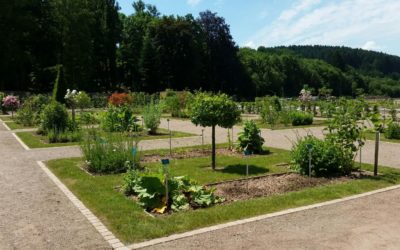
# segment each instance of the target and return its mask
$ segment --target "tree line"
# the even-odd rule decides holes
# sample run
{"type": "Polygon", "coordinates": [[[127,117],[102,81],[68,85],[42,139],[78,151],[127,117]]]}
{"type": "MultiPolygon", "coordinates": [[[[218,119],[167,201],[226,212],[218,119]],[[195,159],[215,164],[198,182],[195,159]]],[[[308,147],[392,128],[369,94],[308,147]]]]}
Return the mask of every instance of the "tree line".
{"type": "Polygon", "coordinates": [[[20,0],[18,1],[2,1],[0,8],[0,89],[15,91],[48,92],[52,90],[56,80],[65,82],[67,88],[84,90],[90,92],[131,90],[153,93],[167,89],[219,91],[234,95],[239,99],[252,99],[257,96],[269,95],[296,96],[305,84],[316,91],[324,87],[332,90],[334,95],[357,95],[363,93],[381,95],[400,96],[400,85],[399,78],[400,58],[379,53],[333,47],[307,47],[269,48],[261,47],[256,50],[248,48],[239,48],[231,36],[230,28],[223,18],[210,11],[201,12],[196,18],[190,14],[183,16],[166,16],[161,14],[154,5],[147,4],[140,0],[132,3],[134,13],[130,15],[123,14],[115,0],[20,0]]]}

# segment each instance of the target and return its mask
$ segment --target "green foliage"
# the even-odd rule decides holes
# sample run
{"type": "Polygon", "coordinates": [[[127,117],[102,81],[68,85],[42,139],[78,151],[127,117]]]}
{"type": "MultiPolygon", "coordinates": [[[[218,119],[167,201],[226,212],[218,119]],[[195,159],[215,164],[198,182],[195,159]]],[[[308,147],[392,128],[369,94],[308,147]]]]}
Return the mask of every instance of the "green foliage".
{"type": "Polygon", "coordinates": [[[190,92],[186,91],[177,92],[169,90],[166,91],[166,96],[163,102],[165,104],[165,108],[167,112],[170,112],[172,117],[188,117],[189,115],[190,105],[193,98],[193,96],[190,92]]]}
{"type": "Polygon", "coordinates": [[[101,123],[101,128],[108,132],[115,132],[134,131],[138,131],[138,126],[135,122],[136,118],[133,113],[130,107],[126,105],[120,106],[116,106],[110,105],[107,109],[107,111],[102,114],[101,123]]]}
{"type": "Polygon", "coordinates": [[[47,138],[48,136],[49,143],[60,143],[73,142],[77,142],[81,140],[82,136],[82,132],[78,130],[71,131],[67,130],[65,131],[51,130],[47,132],[47,138]]]}
{"type": "Polygon", "coordinates": [[[290,114],[291,118],[291,122],[293,126],[310,125],[313,123],[313,115],[310,113],[299,111],[294,111],[290,114]]]}
{"type": "Polygon", "coordinates": [[[133,139],[122,134],[107,134],[104,136],[100,136],[95,130],[91,130],[83,139],[81,145],[81,149],[85,158],[88,171],[95,173],[116,173],[125,172],[128,168],[132,168],[132,166],[139,166],[140,155],[138,151],[137,144],[133,139]],[[137,152],[135,156],[132,155],[132,148],[136,148],[137,152]]]}
{"type": "Polygon", "coordinates": [[[299,140],[294,146],[291,152],[292,164],[292,168],[302,174],[307,175],[309,174],[309,152],[308,145],[312,145],[311,155],[312,167],[312,175],[318,177],[326,177],[349,174],[353,168],[352,156],[343,151],[340,145],[334,143],[330,140],[320,140],[313,136],[309,136],[299,140]]]}
{"type": "Polygon", "coordinates": [[[16,121],[21,124],[25,126],[31,126],[35,125],[40,124],[40,116],[41,112],[45,106],[50,101],[49,97],[45,95],[40,94],[38,95],[30,96],[30,97],[26,99],[18,111],[16,117],[16,121]]]}
{"type": "Polygon", "coordinates": [[[64,97],[67,89],[67,85],[64,74],[64,69],[62,65],[58,65],[57,68],[57,74],[54,85],[53,89],[52,96],[53,101],[58,101],[56,102],[64,103],[65,101],[64,97]]]}
{"type": "Polygon", "coordinates": [[[6,96],[7,95],[3,92],[0,92],[0,108],[2,112],[2,114],[6,114],[7,113],[6,109],[2,104],[3,100],[6,96]]]}
{"type": "Polygon", "coordinates": [[[124,176],[123,190],[126,195],[136,195],[138,199],[139,204],[147,210],[152,212],[165,213],[170,209],[175,212],[189,209],[191,208],[208,207],[214,204],[222,202],[224,200],[213,195],[214,190],[212,189],[208,190],[184,177],[172,177],[168,178],[168,193],[169,201],[165,200],[166,196],[164,182],[165,176],[159,173],[149,173],[141,172],[136,169],[130,169],[124,176]]]}
{"type": "Polygon", "coordinates": [[[89,95],[84,91],[79,91],[75,97],[74,97],[76,104],[77,107],[81,109],[90,108],[92,105],[91,99],[89,95]]]}
{"type": "Polygon", "coordinates": [[[205,127],[212,126],[220,126],[224,128],[229,128],[236,124],[236,123],[240,121],[240,111],[235,102],[231,101],[233,100],[225,94],[210,95],[210,94],[200,92],[195,95],[193,103],[192,102],[191,121],[196,125],[200,125],[205,127]]]}
{"type": "Polygon", "coordinates": [[[150,134],[156,134],[157,129],[159,126],[161,121],[161,117],[162,113],[161,114],[161,109],[159,106],[159,105],[152,103],[144,109],[143,118],[145,127],[147,128],[150,134]]]}
{"type": "Polygon", "coordinates": [[[263,147],[264,140],[260,135],[260,129],[259,129],[254,121],[250,120],[251,121],[246,121],[244,124],[243,130],[239,134],[238,140],[240,149],[243,150],[247,149],[254,153],[261,153],[263,150],[262,145],[263,147]]]}
{"type": "Polygon", "coordinates": [[[67,130],[69,121],[68,113],[66,107],[62,104],[58,102],[54,101],[51,102],[51,103],[44,107],[43,111],[41,115],[41,129],[46,133],[50,131],[52,131],[63,132],[67,130]]]}
{"type": "Polygon", "coordinates": [[[400,125],[398,123],[394,122],[393,122],[389,124],[385,132],[385,137],[388,139],[400,139],[400,125]]]}
{"type": "Polygon", "coordinates": [[[85,125],[91,125],[98,124],[100,122],[100,118],[98,117],[98,113],[92,112],[81,112],[79,115],[79,120],[80,124],[85,125]]]}

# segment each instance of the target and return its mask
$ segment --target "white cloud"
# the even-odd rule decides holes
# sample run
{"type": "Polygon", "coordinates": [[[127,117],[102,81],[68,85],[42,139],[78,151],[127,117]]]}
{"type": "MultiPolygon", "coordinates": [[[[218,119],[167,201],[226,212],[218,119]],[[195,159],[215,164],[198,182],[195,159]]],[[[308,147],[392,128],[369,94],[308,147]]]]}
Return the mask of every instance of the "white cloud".
{"type": "Polygon", "coordinates": [[[252,41],[248,41],[244,46],[244,47],[255,48],[256,48],[256,46],[254,42],[252,41]]]}
{"type": "Polygon", "coordinates": [[[292,6],[293,7],[287,10],[284,10],[281,14],[278,19],[281,20],[289,21],[290,20],[299,14],[303,11],[308,9],[315,5],[319,4],[320,2],[320,0],[302,0],[300,1],[292,6]]]}
{"type": "Polygon", "coordinates": [[[198,5],[202,0],[187,0],[187,4],[191,6],[192,7],[194,7],[198,5]]]}
{"type": "Polygon", "coordinates": [[[368,41],[360,48],[367,50],[378,50],[379,48],[379,47],[376,43],[375,41],[368,41]]]}
{"type": "Polygon", "coordinates": [[[379,44],[386,48],[386,43],[400,40],[400,30],[398,26],[400,22],[400,1],[396,0],[348,0],[330,1],[308,0],[299,0],[288,9],[282,11],[280,15],[277,19],[260,30],[249,39],[256,46],[270,46],[300,44],[311,44],[344,45],[354,47],[359,47],[362,43],[364,48],[377,49],[381,48],[376,44],[379,44]]]}

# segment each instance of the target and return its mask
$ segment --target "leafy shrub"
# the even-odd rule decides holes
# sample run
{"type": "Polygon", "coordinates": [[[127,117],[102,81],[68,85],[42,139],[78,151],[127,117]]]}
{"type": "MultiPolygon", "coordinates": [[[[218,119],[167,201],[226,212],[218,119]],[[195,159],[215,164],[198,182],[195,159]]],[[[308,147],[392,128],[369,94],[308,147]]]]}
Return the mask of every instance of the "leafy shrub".
{"type": "Polygon", "coordinates": [[[109,98],[108,100],[109,104],[116,106],[120,106],[125,105],[132,103],[132,98],[129,94],[125,93],[113,93],[109,98]]]}
{"type": "Polygon", "coordinates": [[[321,140],[312,136],[308,136],[299,140],[293,148],[291,152],[292,168],[301,173],[302,174],[309,175],[309,150],[307,145],[312,145],[311,155],[312,163],[312,175],[318,177],[322,176],[327,177],[332,176],[349,174],[353,168],[353,163],[351,155],[347,154],[342,149],[340,145],[336,144],[329,140],[321,140]]]}
{"type": "Polygon", "coordinates": [[[90,96],[84,91],[79,91],[75,97],[76,105],[76,106],[82,110],[86,108],[90,108],[92,105],[90,96]]]}
{"type": "Polygon", "coordinates": [[[6,109],[2,104],[2,102],[4,98],[6,95],[4,92],[0,92],[0,104],[1,112],[4,114],[6,114],[6,109]]]}
{"type": "Polygon", "coordinates": [[[114,132],[135,131],[138,129],[138,126],[135,122],[136,118],[133,113],[129,106],[124,105],[122,106],[109,106],[106,112],[102,114],[101,125],[102,129],[108,132],[114,132]]]}
{"type": "Polygon", "coordinates": [[[44,107],[42,114],[41,115],[41,129],[46,133],[50,131],[52,131],[63,132],[67,130],[69,123],[68,113],[66,108],[64,104],[54,101],[44,107]]]}
{"type": "Polygon", "coordinates": [[[190,103],[193,98],[193,96],[190,92],[186,91],[184,91],[176,92],[171,90],[167,90],[165,96],[166,94],[165,100],[164,98],[163,102],[165,105],[165,111],[170,112],[172,117],[189,117],[189,111],[190,103]]]}
{"type": "Polygon", "coordinates": [[[86,125],[90,125],[97,124],[100,122],[99,118],[96,113],[92,112],[81,112],[79,115],[79,120],[80,124],[86,125]]]}
{"type": "Polygon", "coordinates": [[[108,96],[106,94],[98,93],[94,93],[96,94],[92,94],[91,99],[92,103],[94,108],[105,108],[107,106],[108,102],[108,96]]]}
{"type": "Polygon", "coordinates": [[[385,137],[389,139],[400,139],[400,125],[397,123],[393,122],[389,124],[387,129],[385,133],[385,137]]]}
{"type": "Polygon", "coordinates": [[[132,156],[132,148],[137,148],[137,142],[134,142],[132,138],[126,137],[121,134],[108,134],[102,137],[94,130],[84,137],[81,144],[81,148],[87,165],[88,171],[95,173],[116,173],[125,172],[131,165],[138,165],[139,159],[138,161],[139,154],[132,156]]]}
{"type": "Polygon", "coordinates": [[[31,126],[35,125],[40,124],[40,115],[42,110],[50,100],[51,99],[47,96],[40,94],[39,95],[35,95],[30,97],[26,99],[20,108],[17,113],[16,120],[17,122],[26,126],[31,126]]]}
{"type": "Polygon", "coordinates": [[[154,104],[150,104],[149,106],[145,108],[143,115],[144,124],[147,129],[148,129],[150,134],[156,134],[157,129],[160,124],[161,116],[161,110],[158,105],[154,104]]]}
{"type": "Polygon", "coordinates": [[[239,133],[239,135],[238,140],[240,149],[242,150],[246,149],[251,151],[252,152],[256,153],[260,153],[264,150],[262,148],[264,141],[264,140],[260,135],[260,129],[259,129],[254,121],[246,121],[244,124],[243,131],[239,133]]]}
{"type": "Polygon", "coordinates": [[[207,207],[223,201],[224,200],[214,195],[214,189],[208,190],[184,177],[168,177],[168,201],[166,201],[166,196],[164,183],[165,176],[159,173],[146,173],[140,172],[136,169],[131,169],[125,174],[124,179],[123,190],[126,195],[136,195],[138,198],[139,204],[147,210],[158,213],[164,213],[170,210],[177,211],[187,210],[191,208],[207,207]]]}
{"type": "Polygon", "coordinates": [[[298,111],[296,111],[291,113],[292,124],[293,126],[310,125],[313,123],[313,115],[309,113],[298,111]]]}

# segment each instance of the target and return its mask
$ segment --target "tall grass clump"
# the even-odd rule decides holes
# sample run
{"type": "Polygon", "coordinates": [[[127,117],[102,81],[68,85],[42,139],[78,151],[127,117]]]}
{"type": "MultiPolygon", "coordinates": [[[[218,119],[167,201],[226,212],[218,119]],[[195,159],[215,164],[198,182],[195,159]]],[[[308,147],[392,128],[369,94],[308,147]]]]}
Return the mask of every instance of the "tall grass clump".
{"type": "Polygon", "coordinates": [[[119,173],[124,172],[132,166],[137,166],[139,162],[139,153],[137,148],[138,142],[131,137],[124,136],[124,134],[120,133],[107,134],[101,137],[95,130],[91,130],[82,140],[81,147],[86,163],[88,171],[94,173],[119,173]]]}

